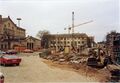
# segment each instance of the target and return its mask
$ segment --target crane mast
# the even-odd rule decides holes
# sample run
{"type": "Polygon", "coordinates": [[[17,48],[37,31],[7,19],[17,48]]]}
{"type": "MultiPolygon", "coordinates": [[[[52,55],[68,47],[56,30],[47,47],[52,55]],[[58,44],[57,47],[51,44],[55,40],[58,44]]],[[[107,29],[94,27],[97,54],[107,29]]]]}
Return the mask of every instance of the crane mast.
{"type": "MultiPolygon", "coordinates": [[[[93,20],[88,21],[77,25],[74,25],[74,12],[72,12],[72,27],[69,26],[67,29],[68,30],[68,34],[70,34],[70,30],[72,30],[72,34],[74,34],[75,31],[74,30],[75,27],[79,27],[79,26],[87,24],[93,22],[93,20]]],[[[65,29],[66,31],[66,28],[65,29]]]]}
{"type": "Polygon", "coordinates": [[[74,32],[74,12],[72,12],[72,35],[74,32]]]}

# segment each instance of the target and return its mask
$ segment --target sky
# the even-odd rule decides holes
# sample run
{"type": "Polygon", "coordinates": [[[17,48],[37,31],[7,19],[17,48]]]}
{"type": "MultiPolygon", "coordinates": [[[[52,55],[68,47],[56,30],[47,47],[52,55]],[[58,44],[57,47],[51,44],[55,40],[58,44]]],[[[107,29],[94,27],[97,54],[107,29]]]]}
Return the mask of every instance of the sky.
{"type": "Polygon", "coordinates": [[[26,34],[29,35],[33,36],[35,37],[39,30],[48,30],[53,34],[59,34],[66,33],[67,35],[68,31],[63,29],[68,27],[72,25],[72,14],[73,10],[75,15],[74,17],[75,21],[74,20],[74,25],[76,25],[93,20],[93,22],[79,26],[74,28],[76,34],[77,33],[85,33],[89,36],[95,36],[95,41],[101,41],[105,40],[105,35],[109,32],[113,30],[115,30],[118,32],[120,32],[120,24],[119,19],[120,19],[119,15],[120,8],[119,3],[120,5],[119,0],[0,0],[0,15],[1,13],[2,17],[6,17],[9,15],[11,19],[16,23],[14,24],[18,24],[18,20],[17,22],[16,18],[21,18],[20,25],[22,28],[26,29],[26,34]]]}

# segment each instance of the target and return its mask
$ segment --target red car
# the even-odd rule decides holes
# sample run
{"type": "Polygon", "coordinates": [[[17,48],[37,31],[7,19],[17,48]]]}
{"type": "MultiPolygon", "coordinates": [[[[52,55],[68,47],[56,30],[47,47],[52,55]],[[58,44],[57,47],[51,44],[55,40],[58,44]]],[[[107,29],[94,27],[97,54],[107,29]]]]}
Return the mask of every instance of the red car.
{"type": "Polygon", "coordinates": [[[5,66],[8,65],[15,65],[19,66],[20,62],[21,62],[21,58],[17,57],[19,56],[13,55],[3,55],[1,56],[0,57],[0,64],[5,66]]]}

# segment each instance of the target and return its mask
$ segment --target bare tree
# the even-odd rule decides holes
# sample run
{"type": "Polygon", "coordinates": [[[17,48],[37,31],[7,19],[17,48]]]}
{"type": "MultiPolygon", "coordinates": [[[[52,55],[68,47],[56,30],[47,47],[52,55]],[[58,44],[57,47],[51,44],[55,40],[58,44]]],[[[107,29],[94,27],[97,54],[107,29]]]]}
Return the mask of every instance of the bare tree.
{"type": "Polygon", "coordinates": [[[43,36],[46,35],[50,34],[51,33],[47,30],[42,30],[38,31],[38,32],[36,36],[37,38],[42,39],[43,36]]]}
{"type": "Polygon", "coordinates": [[[38,32],[36,36],[41,40],[41,47],[44,48],[48,48],[48,45],[50,33],[48,30],[42,30],[38,31],[38,32]]]}

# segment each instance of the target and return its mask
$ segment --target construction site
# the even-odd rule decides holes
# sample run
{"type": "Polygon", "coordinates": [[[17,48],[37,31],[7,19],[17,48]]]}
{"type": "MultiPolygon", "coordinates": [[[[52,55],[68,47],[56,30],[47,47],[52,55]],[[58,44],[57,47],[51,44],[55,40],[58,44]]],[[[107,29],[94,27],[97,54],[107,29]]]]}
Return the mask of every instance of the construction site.
{"type": "Polygon", "coordinates": [[[41,83],[45,82],[56,83],[62,82],[65,83],[69,82],[73,83],[78,82],[101,82],[99,83],[106,82],[120,82],[120,33],[118,27],[119,27],[118,18],[117,2],[112,0],[108,1],[108,0],[99,1],[93,0],[87,1],[67,0],[63,1],[47,0],[37,1],[31,0],[27,2],[22,1],[18,2],[13,0],[14,1],[9,3],[3,2],[1,7],[5,8],[4,12],[1,13],[0,18],[0,77],[0,83],[24,83],[28,82],[33,83],[41,83]],[[22,16],[17,18],[18,24],[16,24],[14,18],[9,16],[4,18],[4,15],[22,16]],[[7,13],[11,11],[11,14],[7,13]],[[36,33],[36,38],[35,36],[36,33]]]}
{"type": "Polygon", "coordinates": [[[95,43],[94,41],[94,37],[90,37],[83,33],[74,33],[74,28],[78,26],[80,26],[94,21],[89,21],[78,25],[76,26],[74,24],[74,12],[72,12],[72,27],[68,27],[68,34],[64,34],[48,35],[44,35],[43,38],[43,46],[45,49],[40,53],[39,54],[40,57],[51,61],[61,65],[66,64],[73,67],[74,69],[78,70],[80,69],[85,70],[86,73],[92,71],[91,73],[95,73],[95,71],[99,72],[100,74],[102,71],[102,78],[107,78],[103,80],[108,82],[111,81],[109,82],[115,81],[119,82],[120,80],[120,65],[119,67],[120,61],[120,40],[120,34],[115,31],[113,31],[106,36],[106,41],[101,44],[99,43],[95,43]],[[72,30],[72,33],[69,32],[72,30]],[[104,76],[103,73],[103,71],[104,72],[104,76]],[[107,70],[107,73],[105,73],[106,72],[107,70]]]}

